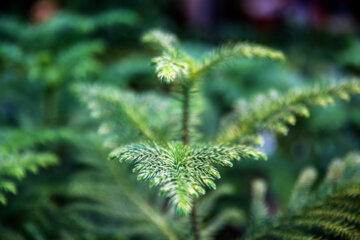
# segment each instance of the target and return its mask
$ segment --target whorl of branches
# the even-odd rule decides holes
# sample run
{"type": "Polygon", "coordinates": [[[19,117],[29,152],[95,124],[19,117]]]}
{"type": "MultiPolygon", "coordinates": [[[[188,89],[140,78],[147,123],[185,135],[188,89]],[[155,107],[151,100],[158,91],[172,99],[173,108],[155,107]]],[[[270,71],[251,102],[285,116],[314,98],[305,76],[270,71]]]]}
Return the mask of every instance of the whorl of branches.
{"type": "Polygon", "coordinates": [[[232,166],[232,161],[244,159],[264,159],[266,158],[259,150],[245,146],[233,146],[229,147],[220,145],[216,146],[208,146],[204,145],[196,146],[192,146],[184,145],[180,142],[173,142],[162,146],[155,144],[150,145],[144,144],[136,144],[118,148],[109,155],[109,159],[115,159],[121,162],[126,162],[134,164],[134,172],[138,172],[138,180],[150,180],[150,186],[160,186],[160,192],[164,195],[170,198],[171,202],[179,213],[188,214],[191,209],[192,198],[205,194],[205,187],[216,189],[215,180],[220,178],[220,174],[215,166],[232,166]]]}

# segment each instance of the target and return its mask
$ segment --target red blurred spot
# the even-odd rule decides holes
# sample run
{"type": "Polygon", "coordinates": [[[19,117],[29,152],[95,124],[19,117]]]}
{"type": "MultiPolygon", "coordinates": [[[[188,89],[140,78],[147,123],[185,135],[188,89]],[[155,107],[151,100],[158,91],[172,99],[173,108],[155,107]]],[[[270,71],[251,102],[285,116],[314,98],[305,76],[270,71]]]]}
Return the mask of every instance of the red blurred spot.
{"type": "Polygon", "coordinates": [[[30,17],[33,22],[38,23],[44,22],[48,20],[56,13],[58,9],[57,2],[56,0],[39,0],[34,4],[30,11],[30,17]]]}

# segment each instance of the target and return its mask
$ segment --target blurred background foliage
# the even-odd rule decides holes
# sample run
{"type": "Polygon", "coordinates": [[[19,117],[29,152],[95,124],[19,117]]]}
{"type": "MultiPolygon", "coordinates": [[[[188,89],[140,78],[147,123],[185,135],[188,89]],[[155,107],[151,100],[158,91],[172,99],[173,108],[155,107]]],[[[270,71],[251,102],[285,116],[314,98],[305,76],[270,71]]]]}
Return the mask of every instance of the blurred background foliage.
{"type": "MultiPolygon", "coordinates": [[[[29,152],[39,157],[46,153],[55,158],[47,164],[36,162],[34,166],[45,165],[47,169],[28,167],[25,180],[17,175],[0,176],[1,180],[10,178],[16,188],[17,195],[2,185],[0,189],[8,203],[0,208],[0,239],[138,239],[171,238],[173,233],[182,234],[186,222],[179,222],[159,199],[155,191],[147,190],[146,184],[137,183],[129,170],[106,161],[108,149],[102,146],[102,140],[96,133],[98,125],[79,102],[72,86],[77,82],[106,83],[127,90],[144,93],[151,91],[166,94],[168,89],[158,83],[149,62],[152,53],[139,42],[140,35],[149,28],[158,27],[175,32],[184,42],[188,52],[197,56],[220,42],[244,40],[264,44],[284,51],[287,57],[286,63],[273,63],[269,61],[235,61],[207,75],[207,83],[204,89],[211,108],[202,115],[205,126],[201,130],[206,138],[214,136],[223,116],[231,112],[239,99],[249,99],[259,92],[273,89],[284,91],[294,86],[305,86],[316,81],[333,80],[343,76],[360,74],[359,3],[355,1],[248,0],[214,1],[203,0],[175,1],[155,0],[117,1],[16,0],[2,3],[0,15],[0,130],[1,159],[7,154],[24,156],[29,152]]],[[[219,189],[205,198],[204,209],[201,213],[206,223],[212,225],[215,239],[235,239],[243,234],[250,203],[250,181],[260,177],[267,181],[269,190],[265,198],[273,213],[287,201],[300,170],[307,166],[314,166],[323,176],[331,160],[360,147],[360,97],[355,97],[351,103],[340,103],[325,109],[312,108],[310,119],[301,119],[286,137],[264,133],[264,150],[269,156],[269,162],[245,163],[223,171],[219,189]]]]}

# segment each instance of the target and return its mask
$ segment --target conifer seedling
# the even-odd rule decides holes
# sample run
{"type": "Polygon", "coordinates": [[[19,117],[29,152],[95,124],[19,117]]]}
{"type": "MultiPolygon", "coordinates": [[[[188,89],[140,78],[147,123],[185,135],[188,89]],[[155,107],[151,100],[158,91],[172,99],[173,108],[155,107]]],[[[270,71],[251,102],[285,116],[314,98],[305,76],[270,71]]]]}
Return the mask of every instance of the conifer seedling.
{"type": "MultiPolygon", "coordinates": [[[[258,147],[261,143],[260,132],[269,131],[287,135],[288,125],[295,125],[297,117],[309,117],[309,106],[332,104],[336,98],[348,101],[350,94],[360,94],[360,82],[356,79],[347,79],[327,85],[323,84],[304,89],[294,89],[286,93],[266,94],[242,105],[236,112],[236,117],[221,126],[215,138],[208,141],[199,138],[198,126],[202,106],[201,84],[206,82],[206,73],[216,70],[217,65],[226,64],[235,59],[245,59],[264,58],[276,61],[284,61],[285,57],[282,52],[256,44],[244,43],[225,44],[206,54],[200,59],[195,59],[184,50],[175,35],[158,30],[153,30],[146,33],[141,40],[159,50],[160,55],[152,59],[158,79],[164,84],[169,84],[175,98],[149,94],[135,94],[127,91],[99,85],[79,86],[83,99],[89,106],[94,116],[103,120],[99,131],[107,136],[107,146],[114,148],[108,158],[133,165],[133,171],[138,174],[138,180],[144,180],[159,188],[161,194],[167,198],[178,214],[190,216],[193,239],[201,239],[201,229],[198,221],[196,200],[205,194],[206,189],[216,189],[216,183],[221,175],[217,167],[224,166],[231,167],[238,160],[266,160],[266,156],[258,147]],[[122,139],[127,139],[122,146],[114,146],[122,139]]],[[[262,189],[258,195],[261,202],[266,188],[265,182],[259,181],[253,185],[255,189],[262,189]]],[[[264,204],[253,205],[265,209],[264,204]]],[[[256,216],[263,216],[261,212],[256,216]]]]}

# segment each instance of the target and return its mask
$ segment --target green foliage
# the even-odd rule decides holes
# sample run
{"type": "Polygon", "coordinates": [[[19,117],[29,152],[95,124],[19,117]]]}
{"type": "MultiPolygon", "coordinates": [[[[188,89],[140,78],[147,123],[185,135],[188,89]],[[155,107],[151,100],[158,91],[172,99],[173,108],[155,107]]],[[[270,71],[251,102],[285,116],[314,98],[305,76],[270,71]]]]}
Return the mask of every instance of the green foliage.
{"type": "MultiPolygon", "coordinates": [[[[211,127],[211,117],[216,118],[228,111],[228,107],[215,109],[214,105],[224,103],[215,97],[212,106],[207,103],[205,88],[213,88],[223,92],[228,101],[240,96],[247,97],[264,86],[248,77],[260,72],[271,77],[265,78],[268,86],[276,87],[272,78],[282,77],[279,89],[288,88],[295,71],[277,63],[275,71],[266,71],[268,61],[247,61],[256,58],[280,61],[285,59],[281,52],[259,45],[247,43],[234,43],[226,44],[200,55],[188,45],[182,45],[175,35],[157,30],[151,31],[143,36],[143,41],[160,50],[161,55],[152,59],[158,79],[166,86],[159,86],[149,81],[152,77],[145,52],[140,54],[124,41],[110,46],[106,43],[119,34],[128,35],[125,27],[140,24],[139,18],[132,11],[114,10],[91,16],[62,12],[46,22],[37,24],[26,24],[15,19],[5,18],[0,25],[0,68],[0,118],[1,124],[16,126],[18,130],[10,129],[0,131],[0,195],[9,200],[6,206],[0,206],[0,239],[189,239],[189,222],[198,223],[199,235],[203,239],[223,238],[221,232],[232,226],[249,231],[248,237],[264,239],[319,239],[337,238],[339,234],[350,240],[358,224],[358,182],[350,180],[349,175],[357,175],[342,160],[334,161],[321,185],[314,194],[317,172],[311,167],[302,173],[290,197],[288,205],[279,216],[270,216],[274,208],[268,209],[268,198],[273,188],[280,189],[291,179],[290,175],[303,163],[299,161],[283,166],[266,164],[266,168],[248,168],[251,163],[261,167],[261,161],[242,161],[240,168],[226,170],[235,161],[242,159],[266,159],[261,151],[253,147],[262,131],[287,132],[289,124],[294,124],[297,116],[307,116],[311,106],[331,103],[333,98],[347,99],[348,95],[360,92],[358,80],[345,81],[331,85],[291,91],[283,95],[270,94],[242,105],[225,122],[216,138],[208,139],[212,136],[204,131],[211,127]],[[252,200],[248,227],[245,212],[235,206],[246,200],[243,196],[247,191],[246,182],[255,175],[275,175],[285,183],[276,185],[259,180],[253,184],[252,200]],[[128,168],[115,162],[103,162],[107,151],[100,143],[113,150],[109,158],[129,163],[140,180],[146,180],[158,188],[165,198],[158,197],[154,191],[135,179],[128,168]],[[90,109],[93,119],[87,118],[74,102],[69,87],[75,90],[78,97],[90,109]],[[51,165],[60,161],[59,166],[22,179],[26,172],[36,171],[39,167],[51,165]],[[228,79],[218,71],[213,71],[218,66],[234,68],[228,79]],[[98,132],[103,138],[87,133],[92,124],[100,122],[98,132]],[[180,213],[190,213],[191,221],[178,217],[169,203],[180,213]],[[91,84],[87,82],[99,79],[105,83],[91,84]],[[4,195],[18,191],[18,196],[4,195]],[[206,188],[215,189],[215,182],[217,190],[205,192],[206,188]],[[252,62],[261,63],[256,69],[252,62]],[[47,129],[50,125],[61,130],[47,129]],[[215,88],[211,81],[218,83],[215,88]],[[113,62],[121,54],[122,58],[113,62]],[[249,90],[251,84],[256,86],[249,90]]],[[[142,26],[147,27],[148,21],[141,21],[142,26]]],[[[348,109],[341,106],[342,114],[348,109]]]]}
{"type": "Polygon", "coordinates": [[[138,16],[133,12],[126,10],[115,10],[102,13],[95,16],[84,16],[65,12],[59,13],[48,21],[38,24],[27,24],[10,17],[2,19],[0,26],[0,34],[4,36],[0,46],[0,61],[4,63],[4,66],[11,68],[22,69],[21,74],[31,81],[40,81],[44,86],[53,88],[70,81],[80,80],[84,80],[97,77],[102,67],[100,61],[96,58],[100,53],[104,53],[105,49],[104,41],[95,38],[91,39],[88,38],[98,31],[112,27],[123,26],[132,26],[138,23],[138,16]],[[62,43],[58,44],[58,38],[62,38],[62,43]]]}
{"type": "Polygon", "coordinates": [[[360,167],[360,155],[353,153],[348,155],[342,160],[335,160],[329,167],[325,178],[318,188],[318,190],[313,192],[309,191],[312,186],[316,176],[315,169],[306,169],[301,173],[289,203],[288,210],[282,213],[273,220],[271,224],[264,225],[254,229],[249,239],[357,239],[360,237],[359,224],[360,223],[358,213],[360,209],[359,201],[360,191],[359,173],[360,167]]]}
{"type": "MultiPolygon", "coordinates": [[[[105,68],[100,57],[106,51],[106,37],[99,32],[115,28],[135,25],[138,20],[137,15],[130,11],[116,10],[88,17],[70,13],[60,13],[44,23],[34,24],[25,23],[12,18],[2,19],[0,26],[0,34],[2,38],[0,46],[1,88],[0,120],[2,125],[10,125],[15,127],[0,130],[0,194],[2,203],[7,200],[7,206],[0,206],[0,239],[9,240],[20,239],[109,239],[139,236],[175,235],[165,221],[166,217],[159,209],[155,210],[150,207],[147,199],[143,199],[132,191],[133,186],[119,190],[121,185],[109,171],[110,167],[98,161],[104,157],[96,155],[103,151],[102,147],[93,155],[84,153],[94,136],[81,129],[88,121],[79,125],[78,118],[81,113],[72,110],[77,106],[68,89],[69,84],[79,81],[89,81],[104,73],[105,68]],[[128,210],[130,204],[134,205],[127,214],[132,215],[138,223],[136,227],[126,223],[130,218],[125,214],[110,214],[109,209],[128,210]],[[38,168],[52,165],[59,162],[57,167],[38,172],[38,168]],[[95,190],[103,189],[107,197],[100,198],[95,190]],[[76,182],[84,175],[88,176],[86,184],[82,181],[76,182]],[[87,188],[88,191],[77,191],[82,188],[86,189],[90,183],[95,188],[87,188]],[[120,203],[116,203],[120,197],[127,199],[120,203]],[[14,193],[18,192],[17,196],[12,196],[7,192],[14,193]],[[6,112],[8,103],[10,107],[10,113],[6,112]],[[101,206],[107,209],[101,213],[101,206]],[[114,195],[111,190],[118,189],[114,195]],[[14,113],[16,122],[11,118],[14,113]],[[122,206],[127,200],[128,206],[122,206]],[[29,171],[37,174],[28,174],[29,171]]],[[[128,179],[126,170],[122,179],[128,179]]],[[[152,196],[147,193],[148,199],[152,196]]]]}
{"type": "Polygon", "coordinates": [[[214,189],[216,188],[214,180],[219,179],[221,175],[214,166],[232,166],[231,161],[243,159],[264,159],[265,157],[261,152],[250,147],[242,146],[237,146],[229,147],[218,145],[220,146],[190,146],[184,145],[180,142],[169,143],[165,146],[138,144],[122,147],[113,151],[110,155],[110,159],[117,159],[121,162],[125,162],[134,163],[134,171],[139,173],[138,180],[150,180],[150,186],[160,186],[160,192],[170,198],[170,201],[179,213],[186,213],[190,212],[191,208],[192,197],[198,197],[205,194],[205,186],[214,189]]]}
{"type": "Polygon", "coordinates": [[[54,46],[58,37],[62,36],[64,41],[77,39],[81,36],[85,36],[105,28],[118,26],[121,25],[133,26],[138,23],[139,19],[136,13],[129,10],[125,10],[117,9],[119,10],[108,11],[92,16],[87,16],[69,12],[59,12],[53,17],[51,19],[40,24],[32,24],[30,25],[10,16],[6,17],[2,17],[0,28],[0,33],[5,36],[5,39],[11,39],[20,43],[24,46],[45,48],[54,46]]]}
{"type": "Polygon", "coordinates": [[[227,123],[220,131],[217,142],[241,142],[260,143],[259,137],[256,133],[263,131],[272,131],[286,135],[288,131],[288,124],[293,125],[296,123],[296,116],[309,117],[309,106],[325,106],[333,103],[335,98],[339,98],[343,100],[349,100],[349,94],[360,94],[360,83],[358,79],[353,79],[326,86],[317,85],[309,89],[299,89],[291,90],[284,94],[280,94],[273,92],[265,96],[261,95],[257,97],[250,103],[240,102],[236,115],[236,119],[231,123],[227,123]]]}

